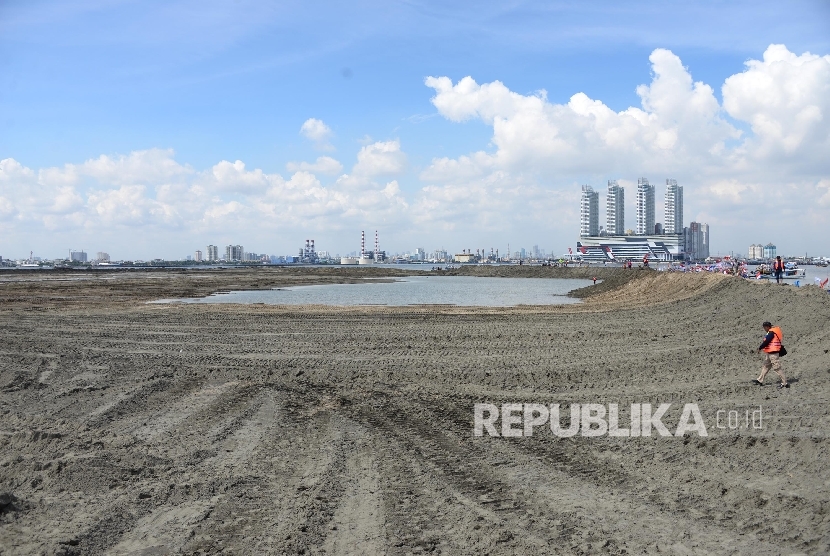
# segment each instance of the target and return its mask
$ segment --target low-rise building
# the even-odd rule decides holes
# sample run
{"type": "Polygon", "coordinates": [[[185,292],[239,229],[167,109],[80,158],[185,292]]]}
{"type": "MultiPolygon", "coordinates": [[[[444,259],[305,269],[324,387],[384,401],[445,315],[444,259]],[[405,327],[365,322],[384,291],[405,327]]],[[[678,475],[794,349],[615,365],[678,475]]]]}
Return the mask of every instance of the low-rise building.
{"type": "Polygon", "coordinates": [[[627,260],[641,260],[646,256],[650,259],[667,261],[684,258],[684,235],[619,236],[615,235],[602,237],[581,237],[577,243],[577,249],[581,255],[583,260],[593,262],[621,262],[627,260]]]}
{"type": "Polygon", "coordinates": [[[476,255],[469,251],[465,251],[461,253],[454,255],[454,261],[460,263],[466,263],[477,262],[478,258],[476,255]]]}

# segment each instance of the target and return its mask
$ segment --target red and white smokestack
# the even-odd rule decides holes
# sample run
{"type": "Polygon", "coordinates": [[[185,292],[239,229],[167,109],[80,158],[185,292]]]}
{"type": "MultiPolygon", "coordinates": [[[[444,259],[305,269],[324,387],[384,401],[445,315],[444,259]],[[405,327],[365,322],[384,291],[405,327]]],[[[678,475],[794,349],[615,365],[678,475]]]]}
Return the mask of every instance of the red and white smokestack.
{"type": "Polygon", "coordinates": [[[361,231],[361,258],[365,258],[365,231],[361,231]]]}
{"type": "Polygon", "coordinates": [[[379,245],[378,232],[376,229],[375,238],[374,257],[375,261],[379,261],[379,245]]]}

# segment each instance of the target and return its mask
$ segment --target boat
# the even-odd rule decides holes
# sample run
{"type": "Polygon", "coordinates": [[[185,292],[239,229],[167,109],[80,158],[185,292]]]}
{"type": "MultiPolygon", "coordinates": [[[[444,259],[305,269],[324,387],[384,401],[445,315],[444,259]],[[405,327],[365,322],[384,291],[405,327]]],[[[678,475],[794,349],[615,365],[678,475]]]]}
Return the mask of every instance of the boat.
{"type": "Polygon", "coordinates": [[[806,277],[806,270],[802,268],[795,267],[793,268],[785,268],[782,278],[788,280],[804,280],[806,277]]]}
{"type": "MultiPolygon", "coordinates": [[[[786,263],[782,279],[787,280],[806,280],[806,270],[797,266],[797,265],[790,263],[786,263]]],[[[761,265],[756,271],[756,277],[760,279],[775,279],[775,276],[771,269],[768,265],[761,265]]]]}

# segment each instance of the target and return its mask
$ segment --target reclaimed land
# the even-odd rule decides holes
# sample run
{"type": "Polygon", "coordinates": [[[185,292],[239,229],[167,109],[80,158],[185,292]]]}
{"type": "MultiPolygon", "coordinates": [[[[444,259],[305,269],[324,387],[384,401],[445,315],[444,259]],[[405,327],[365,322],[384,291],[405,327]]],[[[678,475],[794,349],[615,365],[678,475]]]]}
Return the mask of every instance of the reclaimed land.
{"type": "Polygon", "coordinates": [[[154,299],[204,296],[214,292],[402,276],[407,272],[376,268],[3,272],[0,278],[0,554],[593,554],[598,553],[765,554],[830,552],[830,325],[830,296],[816,288],[755,284],[723,275],[683,275],[640,270],[531,267],[464,267],[445,274],[587,278],[597,276],[602,282],[574,293],[583,303],[557,307],[354,307],[176,304],[146,304],[154,299]],[[672,403],[670,430],[683,404],[698,403],[710,436],[619,438],[609,436],[558,438],[543,426],[530,438],[474,437],[473,403],[506,403],[672,403]],[[773,372],[764,387],[751,385],[760,365],[757,349],[764,319],[782,325],[789,354],[782,362],[793,387],[778,390],[773,372]],[[763,429],[716,429],[717,411],[750,411],[763,409],[763,429]]]}

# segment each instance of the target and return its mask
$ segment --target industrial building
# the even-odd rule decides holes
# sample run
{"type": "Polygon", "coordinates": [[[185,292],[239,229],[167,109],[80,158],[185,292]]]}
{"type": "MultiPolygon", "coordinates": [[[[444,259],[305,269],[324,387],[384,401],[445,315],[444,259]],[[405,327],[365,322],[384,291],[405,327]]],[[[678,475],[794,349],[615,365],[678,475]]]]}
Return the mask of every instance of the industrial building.
{"type": "Polygon", "coordinates": [[[373,264],[377,262],[381,262],[386,260],[386,252],[379,249],[379,235],[376,229],[375,236],[375,247],[373,251],[367,251],[365,244],[365,231],[361,231],[361,245],[359,257],[355,257],[351,256],[341,257],[341,264],[347,265],[354,264],[373,264]]]}
{"type": "Polygon", "coordinates": [[[308,238],[305,242],[305,246],[299,249],[299,262],[313,264],[318,262],[318,256],[315,247],[315,239],[308,240],[308,238]]]}
{"type": "Polygon", "coordinates": [[[458,253],[453,256],[454,262],[463,263],[467,263],[478,262],[480,259],[480,254],[473,254],[471,249],[462,249],[462,253],[458,253]]]}

